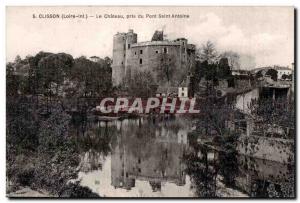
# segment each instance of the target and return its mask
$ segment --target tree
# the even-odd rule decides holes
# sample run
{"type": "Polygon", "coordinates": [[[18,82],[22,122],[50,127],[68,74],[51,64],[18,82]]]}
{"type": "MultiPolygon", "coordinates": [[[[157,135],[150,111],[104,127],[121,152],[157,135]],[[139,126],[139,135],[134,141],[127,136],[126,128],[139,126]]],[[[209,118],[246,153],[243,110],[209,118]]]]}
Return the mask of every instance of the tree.
{"type": "Polygon", "coordinates": [[[39,69],[38,66],[39,61],[43,58],[47,56],[52,54],[53,53],[45,52],[41,51],[33,57],[30,57],[27,59],[29,64],[28,79],[28,93],[34,95],[41,93],[43,93],[44,87],[43,89],[42,81],[44,76],[39,69]]]}
{"type": "Polygon", "coordinates": [[[283,74],[282,77],[283,80],[292,80],[292,74],[286,75],[287,74],[283,74]]]}
{"type": "Polygon", "coordinates": [[[8,63],[7,65],[6,63],[6,95],[9,96],[16,96],[18,93],[20,82],[19,78],[14,74],[14,68],[12,63],[8,63]]]}
{"type": "Polygon", "coordinates": [[[108,57],[105,57],[104,60],[108,66],[111,66],[112,62],[112,59],[108,57]]]}
{"type": "Polygon", "coordinates": [[[80,90],[84,96],[98,96],[109,93],[112,87],[111,78],[112,69],[111,68],[111,60],[107,57],[105,60],[101,59],[96,63],[87,59],[84,57],[80,57],[75,59],[74,64],[71,75],[71,80],[73,80],[77,85],[76,91],[80,90]]]}
{"type": "MultiPolygon", "coordinates": [[[[161,63],[158,65],[156,70],[157,74],[157,81],[160,85],[164,85],[166,82],[169,86],[171,84],[169,83],[173,83],[177,80],[174,78],[181,76],[180,71],[177,71],[177,73],[178,74],[174,74],[176,71],[174,68],[176,67],[174,63],[175,63],[174,59],[169,54],[165,53],[160,53],[160,55],[159,59],[161,63]]],[[[178,78],[177,82],[179,80],[178,78]]]]}
{"type": "Polygon", "coordinates": [[[156,91],[158,86],[155,81],[150,71],[141,72],[137,71],[139,72],[135,72],[132,79],[130,80],[128,88],[128,91],[130,95],[140,97],[147,97],[152,96],[154,95],[156,91]]]}
{"type": "Polygon", "coordinates": [[[50,88],[51,83],[56,83],[58,86],[63,84],[65,78],[70,75],[71,70],[73,66],[73,58],[71,55],[63,53],[58,53],[60,54],[52,54],[48,56],[44,57],[39,61],[38,66],[40,73],[44,76],[43,79],[43,85],[46,87],[50,88]]]}
{"type": "Polygon", "coordinates": [[[210,64],[216,62],[218,58],[218,54],[216,50],[215,45],[210,41],[208,41],[204,44],[202,44],[202,49],[201,47],[198,51],[197,57],[201,60],[199,61],[206,61],[210,64]]]}
{"type": "Polygon", "coordinates": [[[263,77],[262,70],[258,71],[255,75],[255,76],[257,79],[263,77]]]}
{"type": "Polygon", "coordinates": [[[20,63],[22,60],[20,56],[18,54],[15,58],[14,63],[20,63]]]}
{"type": "Polygon", "coordinates": [[[277,81],[278,77],[278,71],[274,69],[269,69],[266,73],[265,75],[269,75],[270,76],[272,80],[277,81]]]}

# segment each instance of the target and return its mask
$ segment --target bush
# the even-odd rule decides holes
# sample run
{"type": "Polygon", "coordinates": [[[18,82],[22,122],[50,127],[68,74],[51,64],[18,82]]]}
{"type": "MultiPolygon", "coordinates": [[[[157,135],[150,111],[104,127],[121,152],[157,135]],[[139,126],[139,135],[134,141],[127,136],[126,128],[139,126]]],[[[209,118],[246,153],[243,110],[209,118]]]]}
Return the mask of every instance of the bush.
{"type": "Polygon", "coordinates": [[[89,188],[85,187],[79,185],[79,181],[74,182],[76,183],[70,183],[67,185],[62,189],[62,194],[61,192],[60,197],[73,198],[96,198],[100,197],[99,195],[91,191],[89,188]]]}

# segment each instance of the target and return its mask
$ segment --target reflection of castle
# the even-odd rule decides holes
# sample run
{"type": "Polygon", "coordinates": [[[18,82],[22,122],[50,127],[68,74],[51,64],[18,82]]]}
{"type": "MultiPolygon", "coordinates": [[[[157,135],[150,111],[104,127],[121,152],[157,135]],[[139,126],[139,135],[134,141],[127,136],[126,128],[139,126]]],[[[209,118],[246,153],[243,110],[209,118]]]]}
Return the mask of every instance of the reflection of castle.
{"type": "Polygon", "coordinates": [[[111,172],[111,176],[112,185],[117,188],[121,188],[130,189],[135,186],[135,179],[146,181],[149,181],[153,191],[160,191],[162,182],[169,182],[174,183],[179,186],[185,185],[185,179],[184,166],[182,157],[186,147],[187,132],[182,130],[174,131],[174,130],[163,127],[152,126],[144,132],[148,132],[140,136],[134,133],[134,129],[129,132],[131,133],[122,133],[122,136],[112,154],[111,172]]]}
{"type": "Polygon", "coordinates": [[[195,60],[195,45],[188,43],[187,39],[183,38],[180,38],[173,41],[165,40],[162,31],[156,31],[153,36],[151,41],[145,42],[137,42],[137,34],[130,29],[128,33],[118,33],[114,35],[113,46],[112,80],[114,85],[118,85],[127,77],[131,77],[134,72],[139,71],[149,71],[157,74],[154,74],[154,78],[159,82],[163,79],[158,76],[159,71],[166,72],[164,69],[168,69],[168,78],[170,79],[171,85],[178,85],[187,76],[190,69],[194,66],[195,60]]]}

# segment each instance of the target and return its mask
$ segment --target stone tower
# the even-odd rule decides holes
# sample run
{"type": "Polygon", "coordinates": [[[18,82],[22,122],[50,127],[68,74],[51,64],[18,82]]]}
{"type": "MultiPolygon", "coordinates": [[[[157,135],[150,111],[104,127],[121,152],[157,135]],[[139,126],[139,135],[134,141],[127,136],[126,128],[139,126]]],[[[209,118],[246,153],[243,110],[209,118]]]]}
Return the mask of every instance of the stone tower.
{"type": "Polygon", "coordinates": [[[112,75],[112,81],[114,86],[120,85],[126,73],[126,67],[128,52],[130,49],[132,44],[137,43],[137,34],[133,32],[134,31],[130,29],[127,33],[118,33],[114,35],[113,42],[113,54],[112,75]]]}

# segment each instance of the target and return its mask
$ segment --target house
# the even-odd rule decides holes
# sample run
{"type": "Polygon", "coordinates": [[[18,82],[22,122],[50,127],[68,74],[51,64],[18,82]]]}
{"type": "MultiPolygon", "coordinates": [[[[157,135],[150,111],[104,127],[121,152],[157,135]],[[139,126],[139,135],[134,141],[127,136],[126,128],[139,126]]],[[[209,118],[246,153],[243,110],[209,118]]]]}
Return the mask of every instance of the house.
{"type": "Polygon", "coordinates": [[[278,73],[277,77],[278,75],[278,79],[286,79],[283,77],[284,75],[287,76],[292,75],[292,70],[286,67],[283,67],[277,70],[278,71],[277,75],[278,73]]]}
{"type": "Polygon", "coordinates": [[[240,75],[238,76],[242,75],[246,76],[250,75],[250,71],[246,70],[243,70],[239,69],[237,70],[232,70],[232,75],[240,75]]]}
{"type": "Polygon", "coordinates": [[[178,97],[183,98],[184,97],[188,97],[188,87],[178,87],[178,97]]]}
{"type": "Polygon", "coordinates": [[[96,63],[100,61],[100,58],[96,56],[91,56],[89,59],[92,61],[96,63]]]}
{"type": "Polygon", "coordinates": [[[174,96],[178,96],[178,88],[176,87],[164,87],[160,86],[160,88],[159,86],[156,92],[156,97],[163,97],[174,96]]]}

